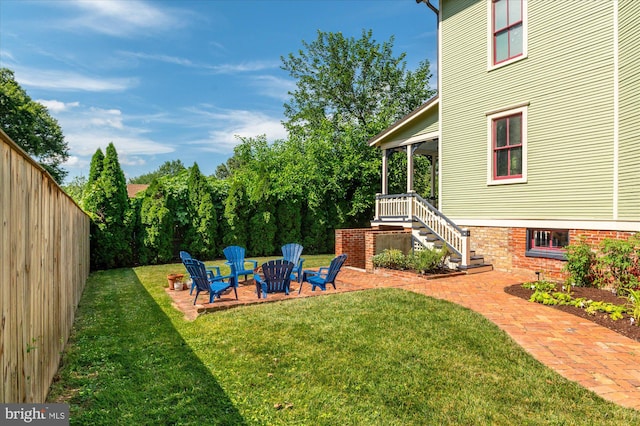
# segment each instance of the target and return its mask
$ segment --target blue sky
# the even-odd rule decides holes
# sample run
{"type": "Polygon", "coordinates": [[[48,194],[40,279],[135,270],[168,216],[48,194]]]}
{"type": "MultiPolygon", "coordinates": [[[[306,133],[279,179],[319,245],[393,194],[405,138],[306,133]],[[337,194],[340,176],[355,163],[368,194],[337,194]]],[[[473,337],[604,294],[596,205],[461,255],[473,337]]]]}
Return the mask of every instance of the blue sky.
{"type": "Polygon", "coordinates": [[[3,0],[0,4],[0,66],[13,69],[17,80],[32,98],[44,104],[60,124],[70,149],[70,159],[64,166],[71,178],[88,174],[90,158],[99,146],[104,150],[109,142],[114,142],[127,179],[152,171],[166,161],[180,159],[187,167],[197,162],[204,175],[213,174],[217,165],[226,161],[238,141],[235,135],[250,137],[266,134],[269,141],[285,138],[283,104],[296,84],[281,67],[281,57],[302,49],[302,40],[310,42],[316,39],[317,31],[341,32],[346,36],[359,38],[363,30],[372,29],[375,40],[382,42],[395,35],[394,55],[405,52],[408,69],[415,69],[421,60],[428,59],[435,76],[437,60],[436,17],[424,4],[417,5],[414,0],[293,0],[283,1],[201,0],[197,1],[79,0],[49,0],[41,1],[3,0]]]}

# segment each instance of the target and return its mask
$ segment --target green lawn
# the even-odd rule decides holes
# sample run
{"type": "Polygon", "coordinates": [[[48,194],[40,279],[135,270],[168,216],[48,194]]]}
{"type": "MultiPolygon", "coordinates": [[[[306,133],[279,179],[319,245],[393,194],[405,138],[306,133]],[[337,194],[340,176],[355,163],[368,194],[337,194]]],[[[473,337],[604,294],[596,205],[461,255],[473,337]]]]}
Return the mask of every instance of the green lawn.
{"type": "MultiPolygon", "coordinates": [[[[71,404],[71,424],[186,424],[415,425],[578,424],[601,425],[640,424],[640,412],[618,407],[552,372],[530,357],[495,326],[469,310],[417,294],[393,289],[371,290],[242,307],[201,316],[194,322],[186,322],[162,289],[168,272],[182,270],[180,264],[96,272],[91,275],[82,299],[60,373],[51,390],[49,401],[71,404]]],[[[317,257],[306,257],[309,268],[323,264],[332,256],[317,257]]]]}

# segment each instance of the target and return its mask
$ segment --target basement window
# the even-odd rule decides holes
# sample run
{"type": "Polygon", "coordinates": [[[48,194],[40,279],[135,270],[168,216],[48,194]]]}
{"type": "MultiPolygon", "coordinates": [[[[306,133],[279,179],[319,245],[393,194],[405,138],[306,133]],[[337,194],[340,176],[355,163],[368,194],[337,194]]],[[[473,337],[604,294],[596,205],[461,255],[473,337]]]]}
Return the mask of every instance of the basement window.
{"type": "Polygon", "coordinates": [[[569,244],[569,230],[545,229],[527,229],[527,245],[526,256],[529,257],[552,258],[550,259],[566,260],[566,251],[565,247],[569,244]]]}

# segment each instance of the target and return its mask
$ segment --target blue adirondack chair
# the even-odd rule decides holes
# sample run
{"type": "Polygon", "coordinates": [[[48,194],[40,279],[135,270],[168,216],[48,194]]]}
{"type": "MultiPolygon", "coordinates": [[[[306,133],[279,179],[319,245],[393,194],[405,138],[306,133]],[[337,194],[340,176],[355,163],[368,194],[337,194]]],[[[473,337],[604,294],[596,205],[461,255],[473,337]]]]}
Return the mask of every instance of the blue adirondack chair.
{"type": "Polygon", "coordinates": [[[292,272],[291,280],[294,280],[298,282],[302,281],[302,268],[304,259],[300,257],[303,250],[303,246],[299,244],[294,243],[290,243],[283,246],[281,248],[283,256],[283,260],[287,261],[292,262],[294,266],[292,272]]]}
{"type": "Polygon", "coordinates": [[[264,278],[258,274],[254,274],[254,278],[256,285],[256,290],[259,299],[261,296],[266,299],[268,293],[279,292],[283,292],[287,295],[289,295],[291,277],[294,264],[288,261],[279,259],[280,260],[272,260],[267,262],[262,265],[262,274],[264,278]]]}
{"type": "Polygon", "coordinates": [[[345,253],[334,258],[328,267],[321,267],[318,271],[306,270],[303,273],[303,279],[300,285],[299,293],[300,293],[304,282],[309,282],[312,286],[312,291],[315,291],[315,287],[320,287],[321,291],[326,291],[326,284],[332,284],[335,290],[336,287],[335,282],[337,276],[347,257],[345,253]]]}
{"type": "Polygon", "coordinates": [[[201,292],[209,292],[209,303],[213,303],[216,297],[220,298],[221,294],[229,288],[233,288],[237,300],[238,298],[237,291],[232,279],[231,275],[214,277],[214,279],[209,279],[207,270],[204,263],[196,259],[186,259],[183,261],[193,281],[196,285],[196,293],[193,304],[195,305],[198,297],[201,292]],[[223,279],[228,279],[228,282],[224,282],[223,279]]]}
{"type": "Polygon", "coordinates": [[[227,261],[225,264],[229,265],[231,269],[231,274],[234,278],[235,282],[234,285],[237,286],[239,281],[239,276],[244,275],[246,281],[248,275],[252,275],[257,267],[257,260],[249,260],[245,259],[245,250],[243,247],[235,246],[228,246],[223,251],[227,261]],[[249,263],[253,265],[251,269],[246,269],[246,264],[249,263]]]}
{"type": "MultiPolygon", "coordinates": [[[[212,267],[207,267],[207,274],[209,279],[212,280],[216,277],[222,276],[221,275],[220,269],[217,265],[212,267]]],[[[180,251],[180,257],[183,264],[186,259],[192,259],[192,256],[188,252],[184,251],[180,251]]],[[[190,291],[190,296],[196,287],[196,283],[192,280],[190,291]]],[[[186,264],[185,267],[186,269],[186,264]]]]}

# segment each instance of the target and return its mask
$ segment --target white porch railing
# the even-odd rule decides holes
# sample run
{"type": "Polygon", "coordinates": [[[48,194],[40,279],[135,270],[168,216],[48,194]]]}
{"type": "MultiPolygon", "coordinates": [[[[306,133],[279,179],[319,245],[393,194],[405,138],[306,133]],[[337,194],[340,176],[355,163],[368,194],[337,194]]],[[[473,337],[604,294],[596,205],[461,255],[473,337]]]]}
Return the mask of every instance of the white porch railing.
{"type": "Polygon", "coordinates": [[[461,267],[470,266],[470,232],[459,227],[428,202],[416,193],[388,195],[376,195],[375,221],[383,222],[387,220],[400,220],[406,222],[412,222],[416,220],[445,242],[447,246],[461,257],[461,267]]]}

